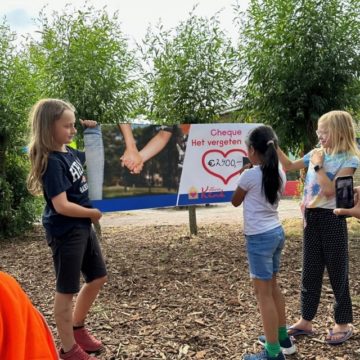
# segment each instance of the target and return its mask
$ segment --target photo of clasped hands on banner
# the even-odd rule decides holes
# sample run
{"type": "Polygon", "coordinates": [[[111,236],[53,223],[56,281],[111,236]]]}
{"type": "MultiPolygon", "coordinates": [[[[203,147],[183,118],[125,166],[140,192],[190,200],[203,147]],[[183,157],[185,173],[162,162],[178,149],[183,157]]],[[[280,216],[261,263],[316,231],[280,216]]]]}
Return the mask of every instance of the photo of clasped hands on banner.
{"type": "Polygon", "coordinates": [[[146,193],[161,194],[177,193],[185,151],[187,136],[190,125],[172,126],[162,126],[124,123],[116,125],[104,125],[84,130],[84,141],[87,163],[87,173],[89,185],[89,196],[91,200],[98,200],[132,196],[146,193]]]}
{"type": "Polygon", "coordinates": [[[122,166],[126,166],[132,174],[139,174],[143,168],[144,163],[151,158],[157,154],[166,146],[170,139],[172,135],[174,128],[167,126],[161,126],[159,130],[155,136],[139,151],[137,148],[136,142],[134,138],[130,124],[119,124],[119,127],[123,135],[126,147],[124,154],[120,158],[122,166]]]}

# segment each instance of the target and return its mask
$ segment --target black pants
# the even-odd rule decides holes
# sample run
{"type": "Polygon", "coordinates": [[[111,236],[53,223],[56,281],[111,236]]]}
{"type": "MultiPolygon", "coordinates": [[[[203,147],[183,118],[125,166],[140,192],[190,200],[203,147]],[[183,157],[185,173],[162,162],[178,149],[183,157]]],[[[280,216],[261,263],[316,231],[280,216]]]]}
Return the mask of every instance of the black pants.
{"type": "Polygon", "coordinates": [[[351,323],[353,321],[351,297],[350,298],[348,273],[349,267],[347,226],[345,218],[339,217],[333,214],[332,210],[328,209],[314,208],[316,209],[306,209],[305,214],[305,220],[303,254],[302,288],[301,297],[302,317],[306,320],[311,321],[315,317],[320,300],[323,277],[325,267],[326,267],[335,298],[334,311],[335,322],[339,324],[351,323]]]}

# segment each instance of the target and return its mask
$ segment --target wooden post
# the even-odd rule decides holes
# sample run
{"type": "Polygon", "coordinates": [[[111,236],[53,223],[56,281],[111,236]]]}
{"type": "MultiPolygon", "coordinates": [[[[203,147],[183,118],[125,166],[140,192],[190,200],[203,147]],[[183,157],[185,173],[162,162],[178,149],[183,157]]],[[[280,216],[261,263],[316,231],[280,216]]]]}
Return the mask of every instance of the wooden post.
{"type": "Polygon", "coordinates": [[[196,216],[196,206],[194,205],[190,206],[189,207],[189,216],[190,234],[193,235],[197,235],[197,231],[196,216]]]}

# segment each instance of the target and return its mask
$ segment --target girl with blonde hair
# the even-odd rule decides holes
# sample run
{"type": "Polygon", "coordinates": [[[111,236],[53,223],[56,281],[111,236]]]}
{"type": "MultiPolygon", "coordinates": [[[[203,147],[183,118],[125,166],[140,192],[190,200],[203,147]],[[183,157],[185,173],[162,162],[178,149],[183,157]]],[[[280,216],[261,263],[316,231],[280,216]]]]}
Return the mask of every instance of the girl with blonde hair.
{"type": "Polygon", "coordinates": [[[345,111],[330,111],[319,118],[316,132],[320,146],[307,153],[302,159],[291,161],[278,147],[278,153],[280,161],[286,170],[297,170],[307,167],[308,169],[305,180],[302,207],[304,211],[304,234],[301,303],[301,319],[288,329],[288,333],[293,336],[313,334],[312,321],[316,314],[320,300],[324,270],[327,269],[335,299],[334,310],[334,317],[335,323],[326,339],[328,344],[338,344],[344,342],[352,336],[353,328],[351,324],[353,320],[352,305],[349,288],[348,268],[349,268],[347,224],[345,218],[337,216],[333,211],[336,207],[335,194],[335,178],[341,176],[352,176],[359,165],[359,152],[356,144],[354,126],[351,115],[345,111]]]}
{"type": "MultiPolygon", "coordinates": [[[[83,165],[85,161],[85,153],[74,149],[68,146],[76,135],[74,106],[59,99],[43,99],[35,104],[30,114],[31,132],[31,140],[29,146],[29,152],[31,168],[28,178],[28,188],[31,193],[36,194],[43,193],[46,203],[43,215],[42,221],[45,228],[47,241],[52,251],[56,277],[56,288],[54,310],[55,321],[62,346],[59,352],[60,359],[77,360],[95,360],[96,358],[87,354],[89,352],[98,352],[102,347],[102,342],[91,335],[84,325],[89,310],[101,288],[107,280],[107,272],[98,241],[90,223],[97,223],[102,215],[100,211],[92,207],[88,194],[88,186],[84,173],[83,165]],[[80,272],[86,281],[80,290],[80,272]],[[73,310],[71,300],[78,293],[73,310]]],[[[88,127],[95,127],[97,122],[90,120],[80,120],[82,125],[88,127]]]]}

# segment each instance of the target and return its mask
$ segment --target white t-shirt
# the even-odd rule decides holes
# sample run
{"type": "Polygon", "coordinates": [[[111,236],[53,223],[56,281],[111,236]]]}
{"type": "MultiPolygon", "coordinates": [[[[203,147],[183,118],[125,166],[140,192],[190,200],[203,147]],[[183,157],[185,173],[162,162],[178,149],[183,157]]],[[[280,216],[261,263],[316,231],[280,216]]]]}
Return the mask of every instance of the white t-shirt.
{"type": "MultiPolygon", "coordinates": [[[[268,202],[262,189],[262,177],[263,175],[260,166],[255,166],[252,168],[244,171],[240,176],[238,186],[242,189],[247,192],[244,199],[243,204],[244,228],[244,235],[253,235],[262,233],[275,228],[281,225],[280,222],[277,209],[278,207],[278,201],[272,205],[268,202]]],[[[282,193],[285,187],[286,181],[286,176],[282,169],[279,166],[279,171],[282,181],[282,185],[280,193],[282,193]]]]}

